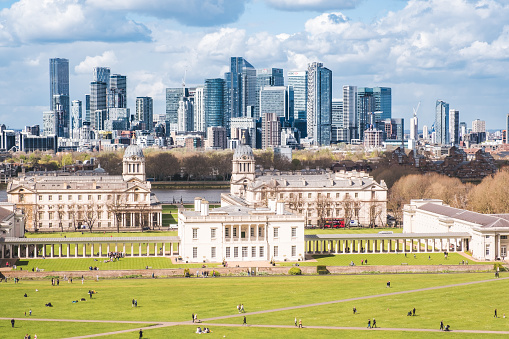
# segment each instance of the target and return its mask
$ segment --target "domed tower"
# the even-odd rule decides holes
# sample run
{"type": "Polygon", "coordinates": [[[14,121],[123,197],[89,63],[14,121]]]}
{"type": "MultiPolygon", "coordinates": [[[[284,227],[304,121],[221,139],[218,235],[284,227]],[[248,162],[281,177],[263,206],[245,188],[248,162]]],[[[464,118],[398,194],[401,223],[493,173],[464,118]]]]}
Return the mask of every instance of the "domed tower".
{"type": "Polygon", "coordinates": [[[145,158],[142,149],[137,145],[129,145],[125,151],[123,158],[123,172],[122,174],[125,181],[128,181],[135,178],[143,182],[147,181],[146,180],[145,167],[145,158]]]}
{"type": "Polygon", "coordinates": [[[255,181],[255,161],[253,151],[249,145],[241,144],[236,149],[234,153],[232,162],[233,168],[232,167],[231,186],[231,194],[238,196],[244,197],[245,191],[248,185],[255,181]]]}

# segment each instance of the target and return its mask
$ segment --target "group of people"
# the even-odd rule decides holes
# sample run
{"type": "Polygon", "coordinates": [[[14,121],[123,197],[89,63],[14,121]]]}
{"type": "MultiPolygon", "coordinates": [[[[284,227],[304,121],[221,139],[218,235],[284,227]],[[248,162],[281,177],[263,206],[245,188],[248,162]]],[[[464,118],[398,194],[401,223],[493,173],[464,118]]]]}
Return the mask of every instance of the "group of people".
{"type": "Polygon", "coordinates": [[[294,323],[297,328],[298,325],[298,328],[302,328],[303,327],[302,325],[302,321],[300,318],[298,322],[297,323],[297,319],[295,316],[294,323]]]}
{"type": "Polygon", "coordinates": [[[372,321],[370,320],[372,319],[368,319],[368,324],[367,328],[377,328],[377,325],[376,320],[374,317],[372,321]]]}
{"type": "Polygon", "coordinates": [[[93,266],[89,266],[89,270],[98,270],[100,269],[96,266],[92,267],[93,266]]]}
{"type": "Polygon", "coordinates": [[[366,258],[365,260],[361,260],[361,265],[367,265],[368,264],[368,260],[366,258]]]}
{"type": "Polygon", "coordinates": [[[415,316],[416,310],[414,306],[413,310],[409,311],[407,314],[407,316],[415,316]]]}
{"type": "Polygon", "coordinates": [[[192,321],[193,323],[197,323],[201,321],[198,320],[197,314],[193,313],[192,316],[192,321]]]}
{"type": "Polygon", "coordinates": [[[59,278],[55,279],[56,278],[52,278],[52,286],[59,286],[59,278]]]}
{"type": "Polygon", "coordinates": [[[137,299],[132,299],[132,307],[137,307],[137,299]]]}
{"type": "Polygon", "coordinates": [[[245,313],[244,307],[243,304],[241,304],[237,305],[238,314],[239,313],[245,313]]]}
{"type": "MultiPolygon", "coordinates": [[[[26,334],[24,337],[24,339],[31,339],[31,335],[30,334],[26,334]]],[[[37,339],[37,334],[34,334],[34,339],[37,339]]]]}
{"type": "Polygon", "coordinates": [[[110,252],[109,251],[108,256],[113,262],[116,259],[124,258],[125,257],[125,253],[123,252],[110,252]]]}
{"type": "Polygon", "coordinates": [[[205,327],[202,331],[201,327],[197,327],[197,329],[195,333],[199,334],[206,333],[211,333],[212,331],[207,327],[205,327]]]}

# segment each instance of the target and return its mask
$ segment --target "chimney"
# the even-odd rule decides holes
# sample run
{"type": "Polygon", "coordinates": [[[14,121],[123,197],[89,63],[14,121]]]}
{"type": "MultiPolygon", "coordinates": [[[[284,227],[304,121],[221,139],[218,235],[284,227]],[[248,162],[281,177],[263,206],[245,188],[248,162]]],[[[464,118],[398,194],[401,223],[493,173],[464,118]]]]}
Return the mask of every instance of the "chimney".
{"type": "Polygon", "coordinates": [[[268,206],[271,212],[276,212],[276,200],[269,199],[268,202],[268,206]]]}
{"type": "Polygon", "coordinates": [[[205,200],[202,200],[201,202],[201,206],[200,210],[201,216],[208,216],[209,214],[209,202],[205,200]]]}
{"type": "Polygon", "coordinates": [[[276,210],[276,214],[279,215],[283,215],[284,213],[284,207],[285,205],[283,201],[278,201],[277,203],[276,210]]]}
{"type": "Polygon", "coordinates": [[[200,212],[201,210],[201,205],[202,199],[200,197],[196,197],[194,200],[194,208],[195,212],[200,212]]]}

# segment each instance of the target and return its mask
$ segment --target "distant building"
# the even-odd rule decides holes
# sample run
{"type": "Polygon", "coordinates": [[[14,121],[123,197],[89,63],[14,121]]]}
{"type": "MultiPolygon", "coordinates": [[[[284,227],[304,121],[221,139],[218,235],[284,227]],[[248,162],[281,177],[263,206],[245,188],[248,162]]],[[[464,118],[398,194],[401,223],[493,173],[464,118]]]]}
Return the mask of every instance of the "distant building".
{"type": "Polygon", "coordinates": [[[90,107],[90,119],[91,127],[97,129],[102,129],[103,120],[96,120],[97,118],[101,119],[106,118],[107,112],[107,82],[98,81],[91,82],[90,107]],[[97,111],[102,111],[103,109],[106,113],[104,114],[102,113],[98,115],[97,111]]]}
{"type": "Polygon", "coordinates": [[[274,113],[263,113],[262,120],[262,149],[273,148],[281,145],[281,125],[278,116],[274,113]]]}
{"type": "Polygon", "coordinates": [[[486,125],[485,121],[477,119],[472,122],[472,132],[475,133],[481,133],[486,132],[486,125]]]}
{"type": "Polygon", "coordinates": [[[136,115],[135,120],[142,121],[145,125],[145,129],[149,131],[153,131],[153,99],[150,97],[136,97],[136,115]]]}
{"type": "Polygon", "coordinates": [[[307,134],[309,138],[312,138],[315,145],[324,146],[329,146],[331,142],[332,103],[332,71],[324,67],[322,63],[314,62],[308,65],[307,116],[307,134]]]}
{"type": "MultiPolygon", "coordinates": [[[[23,211],[16,207],[14,203],[0,202],[0,240],[4,240],[6,238],[23,238],[24,236],[25,225],[23,211]]],[[[0,246],[0,258],[4,258],[7,257],[5,251],[14,250],[14,248],[9,248],[8,245],[0,246]]]]}
{"type": "Polygon", "coordinates": [[[459,111],[454,109],[450,109],[449,114],[449,128],[450,144],[453,145],[459,145],[460,138],[459,123],[459,111]]]}
{"type": "Polygon", "coordinates": [[[208,127],[207,132],[207,148],[214,149],[226,149],[228,146],[226,128],[224,127],[219,127],[215,126],[217,127],[208,127]]]}
{"type": "Polygon", "coordinates": [[[436,100],[435,119],[435,125],[436,139],[436,143],[444,145],[450,145],[449,126],[449,116],[450,118],[449,109],[449,104],[441,100],[436,100]]]}
{"type": "Polygon", "coordinates": [[[189,132],[193,131],[194,127],[194,102],[191,98],[187,97],[182,97],[179,102],[178,115],[178,132],[189,132]]]}
{"type": "Polygon", "coordinates": [[[209,127],[227,127],[228,118],[226,115],[226,95],[225,97],[226,84],[224,79],[218,78],[213,79],[206,79],[203,90],[204,112],[204,132],[209,127]]]}
{"type": "Polygon", "coordinates": [[[235,140],[241,141],[241,143],[250,145],[254,149],[256,148],[257,140],[256,126],[256,122],[254,118],[246,117],[241,118],[232,118],[230,121],[230,139],[235,140]]]}
{"type": "Polygon", "coordinates": [[[178,88],[166,88],[166,119],[170,124],[170,131],[178,131],[178,117],[179,103],[183,97],[188,97],[189,95],[188,89],[180,87],[178,88]]]}
{"type": "Polygon", "coordinates": [[[343,100],[337,100],[333,99],[332,104],[332,111],[331,134],[331,142],[334,143],[342,142],[347,137],[343,133],[344,129],[343,108],[343,100]]]}
{"type": "Polygon", "coordinates": [[[357,122],[357,86],[349,86],[345,85],[343,88],[343,130],[338,131],[338,133],[341,133],[341,141],[348,143],[353,139],[357,139],[358,137],[356,126],[357,122]]]}
{"type": "Polygon", "coordinates": [[[49,101],[50,111],[55,111],[55,104],[57,103],[61,105],[60,109],[62,112],[62,120],[67,122],[67,127],[69,127],[70,104],[69,99],[69,60],[62,58],[53,58],[49,60],[50,89],[50,96],[49,101]],[[60,96],[63,98],[57,102],[54,101],[55,96],[60,96]]]}
{"type": "Polygon", "coordinates": [[[383,133],[382,131],[372,127],[371,128],[365,131],[364,132],[364,140],[363,140],[365,149],[366,148],[378,148],[382,146],[383,138],[383,133]]]}
{"type": "Polygon", "coordinates": [[[78,100],[73,100],[71,104],[71,137],[76,138],[78,137],[79,130],[82,126],[83,120],[83,112],[82,101],[78,100]]]}
{"type": "Polygon", "coordinates": [[[110,76],[109,82],[110,81],[109,85],[108,96],[107,100],[109,108],[127,108],[127,80],[125,75],[115,74],[110,76]]]}
{"type": "Polygon", "coordinates": [[[293,119],[293,113],[294,95],[292,87],[278,86],[266,86],[261,88],[259,92],[260,114],[263,118],[263,113],[275,113],[277,117],[281,117],[287,120],[289,120],[291,116],[293,119]]]}
{"type": "Polygon", "coordinates": [[[258,111],[256,108],[257,95],[256,90],[256,69],[246,60],[242,57],[230,57],[230,72],[225,73],[226,91],[226,95],[227,99],[226,106],[227,115],[228,119],[238,117],[244,117],[248,116],[247,112],[251,109],[254,109],[254,118],[258,118],[258,111]]]}
{"type": "Polygon", "coordinates": [[[205,132],[206,130],[205,113],[204,90],[204,86],[198,86],[196,89],[194,101],[194,115],[193,119],[194,125],[194,131],[198,131],[205,132]]]}
{"type": "Polygon", "coordinates": [[[307,98],[308,84],[307,71],[292,71],[287,73],[288,82],[288,86],[292,86],[294,93],[294,119],[307,119],[307,98]]]}

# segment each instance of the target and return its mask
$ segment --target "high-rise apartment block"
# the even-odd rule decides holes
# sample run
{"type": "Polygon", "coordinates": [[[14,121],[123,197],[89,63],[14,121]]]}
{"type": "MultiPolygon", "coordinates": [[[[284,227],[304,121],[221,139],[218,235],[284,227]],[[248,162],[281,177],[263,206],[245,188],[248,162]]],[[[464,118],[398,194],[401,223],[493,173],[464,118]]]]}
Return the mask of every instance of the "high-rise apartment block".
{"type": "Polygon", "coordinates": [[[287,73],[288,81],[288,86],[293,87],[294,95],[294,119],[307,119],[307,96],[308,84],[307,71],[292,71],[287,73]]]}
{"type": "Polygon", "coordinates": [[[344,130],[343,127],[343,100],[333,99],[332,104],[332,113],[331,134],[332,132],[331,141],[333,143],[337,143],[343,140],[344,136],[340,133],[344,130]]]}
{"type": "Polygon", "coordinates": [[[136,115],[135,119],[143,123],[146,130],[152,131],[153,127],[153,99],[150,97],[136,97],[136,115]]]}
{"type": "Polygon", "coordinates": [[[108,100],[107,98],[109,108],[127,108],[127,95],[126,97],[127,89],[127,83],[126,76],[118,74],[115,74],[110,77],[109,81],[108,100]]]}
{"type": "Polygon", "coordinates": [[[278,116],[274,113],[263,113],[262,118],[262,148],[265,149],[272,147],[280,146],[281,142],[281,125],[278,116]]]}
{"type": "Polygon", "coordinates": [[[485,121],[479,119],[475,119],[477,120],[472,121],[472,132],[475,133],[479,133],[486,132],[486,127],[485,121]]]}
{"type": "Polygon", "coordinates": [[[314,62],[308,65],[307,117],[307,131],[308,137],[312,138],[315,145],[326,146],[331,144],[331,131],[332,109],[332,71],[324,67],[322,63],[314,62]]]}
{"type": "Polygon", "coordinates": [[[79,134],[79,130],[82,126],[83,120],[83,112],[82,101],[78,100],[73,100],[71,104],[71,137],[74,138],[78,138],[79,134]]]}
{"type": "Polygon", "coordinates": [[[187,88],[180,87],[178,88],[166,88],[166,120],[170,125],[170,131],[178,131],[178,114],[179,104],[180,100],[184,97],[189,97],[189,92],[187,88]]]}
{"type": "Polygon", "coordinates": [[[436,143],[444,145],[450,144],[449,127],[449,104],[442,100],[436,100],[435,119],[435,125],[436,139],[436,143]]]}
{"type": "Polygon", "coordinates": [[[230,117],[225,115],[228,109],[226,106],[226,83],[224,79],[218,78],[206,79],[205,82],[203,91],[204,101],[204,108],[205,130],[209,127],[226,127],[230,117]]]}
{"type": "Polygon", "coordinates": [[[460,136],[459,129],[459,110],[451,109],[450,108],[449,115],[449,130],[450,144],[455,145],[459,145],[460,138],[458,137],[460,136]]]}
{"type": "Polygon", "coordinates": [[[341,141],[349,143],[353,139],[359,138],[358,137],[356,126],[357,120],[357,86],[352,86],[345,85],[343,88],[343,129],[341,137],[341,141]]]}

